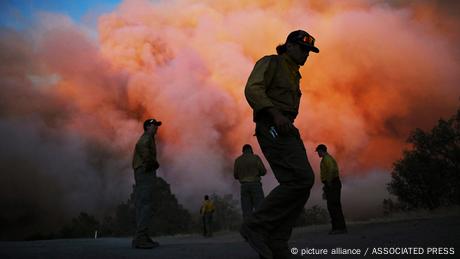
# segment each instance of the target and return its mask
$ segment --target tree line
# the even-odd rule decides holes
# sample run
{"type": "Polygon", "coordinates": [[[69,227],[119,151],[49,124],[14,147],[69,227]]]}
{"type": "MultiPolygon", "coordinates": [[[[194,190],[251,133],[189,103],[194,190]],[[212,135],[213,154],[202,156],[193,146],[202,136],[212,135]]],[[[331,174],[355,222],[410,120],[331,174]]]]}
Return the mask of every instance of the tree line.
{"type": "Polygon", "coordinates": [[[427,131],[417,128],[410,135],[407,141],[413,147],[409,150],[404,151],[402,158],[394,163],[391,177],[391,181],[387,186],[387,190],[397,198],[397,200],[385,199],[383,203],[385,213],[389,213],[395,211],[404,211],[416,209],[427,209],[432,210],[441,207],[446,207],[460,204],[460,107],[456,113],[447,120],[441,119],[438,122],[431,130],[427,131]]]}
{"type": "MultiPolygon", "coordinates": [[[[416,209],[433,209],[443,206],[460,205],[460,109],[453,116],[446,120],[442,119],[428,132],[417,128],[410,135],[407,141],[413,147],[409,150],[404,150],[402,158],[394,162],[390,181],[387,185],[388,192],[395,196],[397,200],[387,199],[383,201],[384,214],[400,211],[406,211],[416,209]]],[[[134,191],[127,201],[120,203],[112,215],[107,215],[101,220],[87,213],[82,212],[70,221],[57,233],[43,234],[39,233],[29,236],[28,240],[60,238],[93,238],[97,229],[99,236],[132,236],[135,226],[134,191]]],[[[191,213],[178,203],[177,198],[171,192],[169,184],[163,179],[158,177],[155,182],[154,207],[154,217],[150,231],[152,236],[167,235],[182,233],[201,233],[201,220],[199,212],[191,213]]],[[[234,231],[238,229],[242,220],[238,202],[231,194],[220,196],[212,193],[211,197],[216,209],[213,226],[215,231],[225,230],[234,231]]],[[[308,209],[304,209],[295,226],[302,226],[327,223],[329,219],[327,211],[321,207],[316,205],[308,209]]]]}

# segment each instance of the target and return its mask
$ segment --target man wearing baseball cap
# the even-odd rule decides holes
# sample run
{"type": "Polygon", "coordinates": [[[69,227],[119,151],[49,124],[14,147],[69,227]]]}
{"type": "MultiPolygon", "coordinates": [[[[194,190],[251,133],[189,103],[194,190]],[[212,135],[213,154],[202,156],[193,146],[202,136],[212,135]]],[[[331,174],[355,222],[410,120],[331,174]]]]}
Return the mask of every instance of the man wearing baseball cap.
{"type": "Polygon", "coordinates": [[[161,122],[154,119],[149,119],[143,122],[143,126],[144,132],[137,142],[135,147],[132,165],[134,170],[135,182],[135,187],[134,191],[135,195],[136,223],[136,232],[132,244],[132,248],[150,249],[159,246],[159,244],[151,239],[148,233],[148,229],[153,212],[153,195],[154,183],[156,175],[156,171],[159,167],[156,155],[155,135],[161,122]]]}
{"type": "Polygon", "coordinates": [[[307,201],[314,182],[314,173],[308,160],[305,148],[299,132],[293,123],[298,113],[301,95],[300,82],[301,76],[298,68],[304,65],[311,52],[319,53],[319,49],[315,45],[315,39],[309,34],[301,29],[289,33],[285,43],[276,47],[277,55],[266,56],[257,61],[248,79],[245,89],[245,96],[253,111],[257,140],[279,184],[264,200],[258,208],[242,225],[240,233],[259,254],[262,258],[288,258],[290,254],[288,250],[288,242],[295,222],[302,211],[307,201]]]}
{"type": "Polygon", "coordinates": [[[336,160],[328,153],[326,145],[321,144],[316,147],[316,151],[321,159],[320,166],[320,175],[322,183],[324,184],[323,189],[325,198],[327,201],[327,206],[331,219],[332,229],[328,234],[343,234],[347,233],[347,230],[341,204],[341,188],[342,186],[339,175],[339,169],[336,160]]]}

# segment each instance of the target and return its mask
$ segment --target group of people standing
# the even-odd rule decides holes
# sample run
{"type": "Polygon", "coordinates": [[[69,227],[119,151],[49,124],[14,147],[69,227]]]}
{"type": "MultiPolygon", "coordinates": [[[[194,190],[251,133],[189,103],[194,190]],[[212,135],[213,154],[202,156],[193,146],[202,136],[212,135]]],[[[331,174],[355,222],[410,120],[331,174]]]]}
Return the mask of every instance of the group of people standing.
{"type": "MultiPolygon", "coordinates": [[[[234,176],[241,184],[241,205],[244,221],[239,232],[261,258],[289,258],[288,242],[294,226],[308,199],[314,182],[314,174],[308,159],[305,147],[299,131],[294,125],[294,121],[298,114],[301,96],[300,82],[301,76],[299,68],[304,65],[311,52],[319,53],[319,49],[315,46],[315,38],[303,30],[296,30],[289,34],[284,44],[277,46],[277,54],[263,57],[255,64],[245,87],[245,97],[253,111],[253,119],[255,123],[255,134],[261,150],[279,184],[265,198],[260,180],[266,173],[266,169],[259,156],[255,155],[251,146],[247,144],[243,146],[243,154],[236,159],[234,167],[234,176]]],[[[158,245],[148,237],[146,230],[151,211],[148,194],[152,192],[150,181],[159,165],[156,159],[154,136],[160,123],[153,118],[144,122],[144,133],[136,144],[133,162],[136,184],[136,210],[137,228],[132,247],[141,248],[152,248],[158,245]]],[[[331,234],[341,234],[347,232],[340,201],[341,185],[337,163],[327,151],[325,144],[319,144],[316,150],[321,159],[321,179],[332,224],[331,234]]],[[[210,198],[206,196],[202,209],[204,231],[205,235],[212,235],[208,214],[212,215],[214,208],[206,203],[210,198]]]]}

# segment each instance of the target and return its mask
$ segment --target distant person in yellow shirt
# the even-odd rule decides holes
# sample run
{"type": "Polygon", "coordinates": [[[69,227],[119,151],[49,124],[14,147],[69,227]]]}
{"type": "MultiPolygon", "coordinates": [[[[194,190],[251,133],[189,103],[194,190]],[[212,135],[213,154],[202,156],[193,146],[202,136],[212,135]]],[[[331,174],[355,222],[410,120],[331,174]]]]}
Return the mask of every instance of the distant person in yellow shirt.
{"type": "Polygon", "coordinates": [[[316,151],[321,159],[322,158],[320,165],[321,174],[320,172],[321,181],[324,185],[323,189],[327,202],[327,206],[330,216],[332,225],[332,229],[328,234],[342,234],[347,233],[347,230],[342,210],[341,201],[341,187],[342,187],[339,175],[339,171],[337,163],[333,157],[327,152],[327,148],[325,144],[321,144],[317,146],[316,151]]]}
{"type": "Polygon", "coordinates": [[[212,217],[215,210],[213,202],[210,200],[208,195],[206,195],[205,194],[203,203],[200,209],[200,213],[202,217],[203,225],[203,235],[206,237],[211,237],[212,235],[212,217]]]}

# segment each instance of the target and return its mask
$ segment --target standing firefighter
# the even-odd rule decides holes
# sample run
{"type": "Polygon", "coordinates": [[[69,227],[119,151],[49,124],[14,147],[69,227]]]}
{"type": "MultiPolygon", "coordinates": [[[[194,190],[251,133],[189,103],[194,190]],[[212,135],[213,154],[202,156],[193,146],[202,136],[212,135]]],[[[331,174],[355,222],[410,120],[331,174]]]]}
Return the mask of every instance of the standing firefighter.
{"type": "Polygon", "coordinates": [[[135,182],[135,190],[136,224],[137,226],[135,235],[132,244],[133,248],[140,248],[151,249],[160,245],[149,237],[148,230],[153,214],[153,191],[156,174],[156,170],[160,167],[156,157],[156,152],[155,135],[159,126],[161,125],[161,122],[154,119],[148,119],[143,123],[144,132],[137,142],[135,147],[132,165],[134,170],[135,182]]]}
{"type": "Polygon", "coordinates": [[[276,48],[278,55],[265,56],[258,61],[250,75],[245,88],[245,97],[252,108],[256,125],[256,134],[260,147],[269,163],[279,184],[263,201],[260,206],[242,225],[240,233],[260,256],[266,258],[288,258],[290,254],[288,250],[288,241],[291,235],[292,229],[307,201],[314,182],[314,174],[307,157],[306,150],[298,130],[293,124],[298,113],[301,95],[300,84],[301,76],[299,72],[300,66],[304,65],[309,55],[310,51],[318,53],[319,49],[314,46],[315,39],[306,32],[299,29],[289,34],[285,43],[276,48]]]}
{"type": "Polygon", "coordinates": [[[327,206],[331,219],[332,229],[328,234],[342,234],[347,233],[346,225],[342,211],[341,201],[341,189],[342,185],[339,176],[339,170],[336,162],[334,158],[327,152],[327,147],[323,144],[319,144],[316,149],[318,156],[322,158],[320,165],[321,174],[320,174],[322,183],[324,184],[323,189],[327,202],[327,206]]]}
{"type": "Polygon", "coordinates": [[[200,209],[200,213],[202,217],[203,227],[203,236],[207,237],[211,237],[212,235],[212,218],[214,211],[215,211],[213,202],[210,200],[208,195],[206,195],[205,194],[203,203],[200,209]]]}
{"type": "Polygon", "coordinates": [[[264,195],[261,182],[260,181],[262,176],[266,175],[266,169],[258,155],[253,154],[252,147],[248,144],[244,144],[242,151],[244,153],[235,160],[234,169],[234,178],[240,181],[241,187],[241,206],[243,214],[244,219],[248,218],[252,213],[260,204],[264,197],[264,195]]]}

